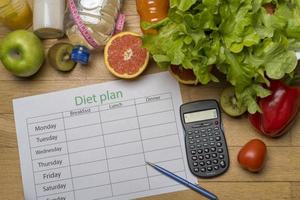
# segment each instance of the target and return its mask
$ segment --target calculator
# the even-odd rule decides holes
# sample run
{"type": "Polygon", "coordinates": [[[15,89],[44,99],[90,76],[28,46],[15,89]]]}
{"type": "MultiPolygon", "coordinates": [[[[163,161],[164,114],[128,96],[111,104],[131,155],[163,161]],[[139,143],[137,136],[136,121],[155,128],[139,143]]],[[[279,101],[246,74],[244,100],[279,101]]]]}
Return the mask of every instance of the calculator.
{"type": "Polygon", "coordinates": [[[202,178],[211,178],[222,174],[229,168],[229,155],[224,133],[224,130],[221,119],[221,114],[218,102],[212,99],[207,100],[201,100],[180,105],[180,112],[181,120],[185,133],[185,144],[188,163],[191,172],[196,176],[202,178]]]}

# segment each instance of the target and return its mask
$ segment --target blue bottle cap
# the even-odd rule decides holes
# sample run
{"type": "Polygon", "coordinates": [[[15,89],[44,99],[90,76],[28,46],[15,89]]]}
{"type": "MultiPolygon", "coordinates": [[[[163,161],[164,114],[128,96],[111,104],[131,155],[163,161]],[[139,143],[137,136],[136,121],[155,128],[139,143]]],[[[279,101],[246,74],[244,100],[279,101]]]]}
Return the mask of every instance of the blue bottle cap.
{"type": "Polygon", "coordinates": [[[84,64],[88,64],[90,53],[89,49],[86,47],[82,45],[75,45],[73,49],[72,48],[71,59],[72,60],[75,62],[76,62],[86,65],[84,64]]]}

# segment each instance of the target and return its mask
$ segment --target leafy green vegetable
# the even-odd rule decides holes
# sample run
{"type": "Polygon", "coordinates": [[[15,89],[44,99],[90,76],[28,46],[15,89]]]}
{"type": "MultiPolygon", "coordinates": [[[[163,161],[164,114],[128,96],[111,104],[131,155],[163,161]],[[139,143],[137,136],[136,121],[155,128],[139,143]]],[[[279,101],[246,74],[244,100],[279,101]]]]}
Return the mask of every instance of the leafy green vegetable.
{"type": "Polygon", "coordinates": [[[171,65],[179,65],[187,69],[192,69],[198,80],[201,84],[206,84],[212,81],[217,82],[218,80],[212,72],[212,68],[216,68],[227,76],[227,80],[234,86],[238,103],[247,105],[249,113],[254,113],[260,110],[256,102],[257,97],[266,97],[271,93],[260,85],[264,84],[269,85],[269,79],[281,79],[287,74],[291,76],[296,68],[297,60],[295,52],[300,49],[300,0],[294,0],[201,0],[170,0],[170,8],[168,17],[157,23],[143,23],[143,28],[154,28],[158,30],[158,35],[144,35],[143,40],[144,46],[148,49],[159,66],[163,68],[167,68],[171,65]]]}

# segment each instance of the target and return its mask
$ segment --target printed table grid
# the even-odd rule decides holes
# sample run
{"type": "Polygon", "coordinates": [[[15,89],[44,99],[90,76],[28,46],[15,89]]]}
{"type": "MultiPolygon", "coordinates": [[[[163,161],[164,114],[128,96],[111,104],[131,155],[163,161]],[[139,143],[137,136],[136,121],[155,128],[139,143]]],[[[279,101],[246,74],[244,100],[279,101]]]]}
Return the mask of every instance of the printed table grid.
{"type": "MultiPolygon", "coordinates": [[[[183,177],[187,179],[181,146],[174,107],[171,93],[165,93],[142,97],[96,106],[87,107],[68,111],[62,111],[60,114],[56,113],[33,117],[27,119],[28,137],[33,167],[34,180],[36,195],[37,199],[42,199],[60,194],[65,194],[71,199],[82,199],[81,191],[88,190],[92,192],[103,190],[109,186],[109,191],[103,196],[92,199],[104,199],[127,194],[127,193],[119,189],[125,187],[131,182],[145,184],[144,191],[156,189],[155,185],[150,185],[165,177],[147,166],[144,161],[151,161],[166,167],[183,177]],[[124,117],[120,118],[109,115],[110,111],[118,113],[118,109],[124,109],[125,107],[126,113],[121,113],[124,117]],[[140,160],[140,162],[133,165],[124,161],[125,166],[119,166],[117,163],[127,159],[140,160]],[[157,157],[155,155],[162,152],[166,153],[166,160],[146,160],[157,157]],[[50,189],[55,187],[60,188],[54,193],[49,192],[41,195],[39,193],[46,188],[50,189]],[[82,136],[87,133],[79,131],[88,130],[94,126],[94,132],[90,133],[86,138],[82,136]],[[100,169],[103,171],[95,171],[92,173],[85,174],[83,169],[90,170],[100,169]],[[123,175],[130,170],[136,177],[127,177],[123,175]],[[78,121],[83,122],[84,125],[72,124],[72,118],[78,121]],[[182,166],[181,170],[172,170],[172,165],[177,166],[182,166]],[[91,111],[85,113],[70,115],[68,113],[75,113],[81,111],[91,111]],[[74,130],[78,131],[79,139],[72,135],[74,130]],[[86,140],[88,148],[84,145],[78,143],[86,140]],[[125,129],[116,125],[121,124],[130,128],[125,129]],[[114,138],[123,138],[123,141],[114,141],[114,138]],[[104,121],[106,114],[112,119],[104,121]],[[86,181],[90,186],[82,187],[86,181]],[[160,119],[168,119],[164,122],[159,122],[160,119]],[[127,112],[133,112],[126,118],[127,112]],[[94,122],[86,124],[86,120],[94,122]],[[97,179],[106,180],[102,183],[97,179]],[[141,173],[134,174],[135,170],[141,173]],[[61,122],[64,127],[59,127],[61,122]],[[74,151],[77,147],[81,150],[74,151]],[[63,173],[66,177],[60,177],[63,173]],[[102,156],[99,159],[98,154],[102,156]],[[80,159],[76,160],[78,155],[80,159]],[[66,156],[63,160],[62,156],[66,156]],[[120,149],[124,151],[119,152],[120,149]],[[68,169],[69,173],[65,170],[68,169]]],[[[161,187],[170,187],[178,184],[173,182],[167,183],[161,187]]],[[[140,191],[128,191],[128,193],[135,193],[140,191]]]]}

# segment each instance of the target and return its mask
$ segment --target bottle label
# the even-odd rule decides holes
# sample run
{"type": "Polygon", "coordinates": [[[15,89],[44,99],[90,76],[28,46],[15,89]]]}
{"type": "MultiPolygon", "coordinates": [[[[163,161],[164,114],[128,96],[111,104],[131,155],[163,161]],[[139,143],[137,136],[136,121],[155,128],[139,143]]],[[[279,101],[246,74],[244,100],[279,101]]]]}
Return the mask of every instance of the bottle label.
{"type": "MultiPolygon", "coordinates": [[[[80,0],[80,5],[81,3],[82,7],[88,10],[92,10],[97,8],[98,6],[99,8],[99,0],[80,0]]],[[[101,3],[101,0],[100,1],[101,3]]]]}

